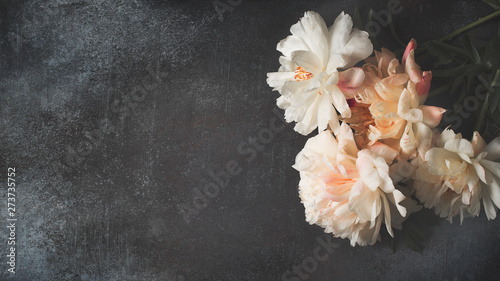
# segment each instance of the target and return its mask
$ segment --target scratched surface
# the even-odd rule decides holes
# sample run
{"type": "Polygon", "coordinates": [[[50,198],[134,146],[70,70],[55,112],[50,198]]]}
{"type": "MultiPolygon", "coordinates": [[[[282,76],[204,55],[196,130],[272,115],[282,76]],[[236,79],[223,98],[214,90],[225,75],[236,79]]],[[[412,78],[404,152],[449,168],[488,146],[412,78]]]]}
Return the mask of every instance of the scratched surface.
{"type": "MultiPolygon", "coordinates": [[[[288,35],[290,26],[307,10],[320,11],[329,25],[342,10],[352,14],[356,5],[367,14],[369,7],[378,11],[386,8],[386,1],[229,1],[235,7],[218,5],[218,12],[211,1],[81,0],[13,1],[0,0],[0,144],[1,174],[0,280],[281,280],[283,274],[313,257],[316,249],[329,239],[319,227],[307,225],[297,191],[298,173],[290,167],[307,139],[279,121],[280,111],[274,112],[276,94],[265,84],[266,73],[279,69],[277,42],[288,35]],[[7,260],[6,171],[11,165],[17,168],[16,275],[7,272],[7,260]],[[218,174],[220,187],[213,184],[218,174]]],[[[320,249],[329,256],[307,272],[288,275],[290,280],[496,280],[500,273],[500,220],[490,221],[482,213],[478,218],[467,219],[462,226],[441,221],[420,255],[401,246],[393,255],[384,241],[371,247],[351,247],[346,240],[334,239],[332,248],[320,249]]],[[[414,37],[421,41],[438,38],[481,16],[491,13],[491,8],[479,1],[402,1],[403,11],[394,17],[397,31],[405,42],[414,37]]],[[[377,39],[389,48],[398,47],[389,32],[383,31],[377,39]]],[[[449,99],[434,101],[445,107],[450,105],[449,99]]]]}

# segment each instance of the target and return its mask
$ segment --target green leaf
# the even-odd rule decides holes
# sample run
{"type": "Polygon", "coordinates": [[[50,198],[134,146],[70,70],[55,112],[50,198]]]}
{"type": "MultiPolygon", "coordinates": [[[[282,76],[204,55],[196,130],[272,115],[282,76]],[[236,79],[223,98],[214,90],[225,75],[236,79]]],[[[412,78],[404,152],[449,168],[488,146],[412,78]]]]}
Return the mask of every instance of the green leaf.
{"type": "Polygon", "coordinates": [[[469,66],[465,72],[462,74],[465,76],[476,76],[482,72],[486,70],[487,70],[487,66],[484,64],[478,64],[474,65],[469,65],[469,66]]]}
{"type": "Polygon", "coordinates": [[[435,40],[431,41],[429,41],[425,43],[424,44],[426,48],[432,55],[436,57],[443,56],[451,58],[458,59],[463,61],[467,61],[470,59],[469,58],[466,51],[458,47],[448,44],[435,40]]]}
{"type": "Polygon", "coordinates": [[[494,123],[495,124],[500,126],[500,112],[496,111],[497,112],[490,112],[487,116],[487,120],[489,120],[489,121],[494,123]]]}
{"type": "Polygon", "coordinates": [[[462,105],[467,93],[466,88],[467,87],[462,87],[460,90],[460,91],[458,95],[457,102],[455,103],[462,105]]]}
{"type": "Polygon", "coordinates": [[[422,253],[423,249],[422,245],[418,242],[416,241],[414,237],[412,237],[410,233],[404,231],[403,237],[403,241],[406,246],[410,249],[416,252],[421,253],[422,253]]]}
{"type": "Polygon", "coordinates": [[[441,55],[438,59],[438,61],[434,63],[434,67],[436,67],[436,68],[440,66],[449,64],[453,62],[453,58],[446,57],[442,56],[441,55]]]}
{"type": "Polygon", "coordinates": [[[395,27],[393,22],[392,15],[391,13],[387,13],[389,14],[388,17],[389,26],[392,34],[394,38],[402,47],[406,47],[406,46],[399,38],[395,30],[395,27]]]}
{"type": "Polygon", "coordinates": [[[489,112],[490,114],[496,111],[499,105],[500,97],[500,88],[496,88],[494,93],[491,97],[491,101],[489,105],[489,112]]]}
{"type": "Polygon", "coordinates": [[[392,253],[395,253],[395,239],[391,237],[390,236],[389,242],[389,246],[392,253]]]}
{"type": "Polygon", "coordinates": [[[498,64],[500,61],[500,52],[498,51],[500,48],[500,38],[495,36],[487,43],[485,54],[483,58],[483,62],[491,66],[498,64]]]}
{"type": "MultiPolygon", "coordinates": [[[[451,81],[451,88],[450,92],[452,95],[455,94],[455,93],[460,85],[463,83],[464,83],[464,76],[459,76],[452,80],[451,81]]],[[[465,90],[465,87],[462,89],[465,90]]]]}
{"type": "MultiPolygon", "coordinates": [[[[378,34],[377,34],[374,36],[370,36],[374,49],[380,49],[378,42],[376,39],[376,37],[378,34]]],[[[368,16],[368,22],[374,22],[373,17],[373,16],[375,12],[373,9],[370,9],[368,16]]]]}
{"type": "Polygon", "coordinates": [[[432,73],[433,78],[442,77],[455,77],[457,74],[462,73],[466,70],[468,66],[464,64],[461,65],[453,68],[433,70],[432,73]]]}
{"type": "Polygon", "coordinates": [[[438,224],[439,218],[434,214],[432,210],[427,209],[423,209],[416,213],[410,215],[407,220],[403,223],[402,238],[405,245],[410,249],[414,251],[422,253],[423,248],[423,243],[429,238],[432,233],[431,230],[431,226],[438,224]]]}
{"type": "Polygon", "coordinates": [[[449,85],[447,84],[445,85],[444,85],[435,89],[430,90],[428,96],[429,97],[436,96],[448,91],[449,89],[449,85]]]}
{"type": "Polygon", "coordinates": [[[354,24],[358,29],[363,30],[364,30],[364,27],[361,15],[358,7],[355,7],[354,17],[353,20],[354,24]]]}
{"type": "Polygon", "coordinates": [[[481,60],[476,48],[474,46],[469,35],[468,34],[464,34],[462,37],[462,42],[463,40],[464,47],[472,61],[476,63],[480,63],[482,61],[481,60]]]}
{"type": "Polygon", "coordinates": [[[492,87],[500,87],[500,69],[497,69],[495,75],[491,84],[492,87]]]}
{"type": "Polygon", "coordinates": [[[496,10],[500,10],[500,1],[494,0],[480,0],[483,2],[489,5],[496,10]]]}

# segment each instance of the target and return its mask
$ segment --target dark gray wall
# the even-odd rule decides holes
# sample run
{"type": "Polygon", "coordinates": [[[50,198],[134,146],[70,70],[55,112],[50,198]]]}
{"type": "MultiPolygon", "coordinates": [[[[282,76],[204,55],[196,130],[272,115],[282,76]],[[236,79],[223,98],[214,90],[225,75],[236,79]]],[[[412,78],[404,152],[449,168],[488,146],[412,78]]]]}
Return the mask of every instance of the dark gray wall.
{"type": "MultiPolygon", "coordinates": [[[[315,249],[330,238],[319,227],[307,225],[297,191],[298,173],[290,167],[307,138],[295,133],[291,124],[269,136],[270,122],[282,128],[274,112],[276,95],[265,83],[266,73],[279,69],[277,42],[289,35],[289,28],[308,10],[319,11],[330,25],[341,10],[353,14],[356,4],[366,14],[370,6],[378,11],[386,7],[386,1],[243,1],[219,18],[212,1],[80,0],[2,1],[0,5],[0,78],[1,225],[7,225],[6,167],[16,166],[17,196],[17,271],[15,278],[6,271],[8,228],[0,226],[0,279],[8,280],[280,280],[283,273],[313,256],[315,249]],[[239,174],[231,177],[226,188],[214,189],[210,173],[225,170],[228,163],[240,167],[239,174]],[[243,155],[237,149],[246,150],[259,134],[270,141],[243,155]],[[197,191],[208,187],[212,198],[198,198],[197,191]]],[[[334,249],[306,278],[312,280],[497,280],[500,273],[500,219],[488,222],[483,212],[480,217],[466,220],[462,226],[442,221],[435,228],[421,255],[401,246],[393,255],[384,241],[371,247],[351,247],[347,240],[333,239],[334,249]]],[[[394,17],[398,31],[404,41],[414,37],[421,41],[440,37],[479,17],[491,13],[492,9],[479,1],[402,1],[404,11],[394,17]]],[[[385,30],[377,39],[390,49],[398,46],[385,30]]],[[[445,98],[434,103],[451,106],[445,98]]]]}

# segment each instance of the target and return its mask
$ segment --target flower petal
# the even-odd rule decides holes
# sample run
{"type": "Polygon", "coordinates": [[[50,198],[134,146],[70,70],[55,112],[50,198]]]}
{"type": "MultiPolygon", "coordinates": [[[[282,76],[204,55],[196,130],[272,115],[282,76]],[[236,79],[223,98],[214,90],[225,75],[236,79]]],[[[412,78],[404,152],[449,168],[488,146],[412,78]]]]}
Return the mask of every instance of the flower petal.
{"type": "Polygon", "coordinates": [[[416,49],[417,45],[417,44],[416,40],[412,38],[409,43],[408,43],[403,55],[402,62],[403,65],[407,64],[406,63],[407,58],[412,50],[416,49]]]}
{"type": "Polygon", "coordinates": [[[330,59],[327,66],[327,72],[330,73],[342,67],[350,67],[354,65],[358,62],[368,57],[373,51],[373,45],[372,45],[367,32],[359,30],[355,28],[351,30],[353,24],[350,16],[342,12],[337,18],[330,29],[330,59]]]}
{"type": "Polygon", "coordinates": [[[399,99],[397,112],[400,117],[408,121],[409,122],[421,122],[423,119],[423,114],[421,110],[417,108],[411,108],[410,104],[411,100],[410,93],[407,89],[404,89],[399,99]]]}
{"type": "Polygon", "coordinates": [[[455,140],[450,140],[445,143],[444,147],[446,150],[460,154],[464,154],[470,157],[474,157],[474,150],[472,145],[468,140],[462,139],[453,139],[455,140]]]}
{"type": "Polygon", "coordinates": [[[487,157],[486,155],[485,159],[492,160],[496,160],[500,159],[500,137],[497,137],[492,141],[484,148],[484,152],[487,152],[487,157]]]}
{"type": "Polygon", "coordinates": [[[445,143],[450,140],[454,139],[458,139],[462,137],[461,136],[460,134],[455,134],[453,130],[449,129],[445,129],[439,136],[436,141],[436,145],[440,147],[444,147],[445,143]]]}
{"type": "Polygon", "coordinates": [[[381,203],[379,191],[373,191],[369,189],[364,187],[360,180],[353,185],[351,196],[349,200],[349,209],[353,212],[357,214],[361,219],[365,220],[370,221],[380,213],[381,209],[381,203]]]}
{"type": "Polygon", "coordinates": [[[387,145],[380,142],[376,142],[376,143],[369,147],[369,149],[375,153],[376,155],[381,157],[385,160],[387,164],[391,164],[393,161],[398,155],[398,151],[387,145]]]}
{"type": "Polygon", "coordinates": [[[381,184],[381,180],[378,172],[371,158],[366,154],[362,154],[361,152],[367,152],[365,151],[361,151],[358,155],[356,162],[356,166],[358,169],[361,179],[370,190],[376,191],[381,184]]]}
{"type": "Polygon", "coordinates": [[[416,83],[416,90],[419,96],[419,98],[420,104],[424,104],[430,89],[432,77],[432,72],[430,71],[424,71],[422,75],[422,79],[420,82],[416,83]]]}
{"type": "Polygon", "coordinates": [[[418,107],[422,112],[423,114],[423,123],[429,127],[430,128],[435,128],[441,121],[443,115],[446,111],[446,110],[440,107],[432,106],[422,105],[418,107]]]}
{"type": "Polygon", "coordinates": [[[325,95],[321,95],[320,100],[318,106],[317,116],[318,124],[318,130],[319,132],[324,131],[327,127],[332,117],[332,111],[335,111],[332,104],[331,98],[329,95],[323,94],[325,95]]]}
{"type": "Polygon", "coordinates": [[[268,77],[266,81],[270,87],[273,87],[273,90],[281,90],[281,89],[284,85],[286,81],[293,79],[294,75],[294,72],[270,72],[268,73],[267,74],[267,78],[268,77]]]}
{"type": "Polygon", "coordinates": [[[473,137],[471,143],[473,147],[474,151],[474,155],[477,157],[485,148],[486,147],[486,143],[479,133],[476,130],[473,134],[473,137]]]}
{"type": "Polygon", "coordinates": [[[300,37],[292,35],[289,35],[288,37],[280,41],[277,45],[277,50],[281,52],[285,57],[291,57],[291,53],[294,51],[301,50],[308,51],[310,50],[306,43],[300,37]]]}
{"type": "Polygon", "coordinates": [[[347,70],[339,72],[339,80],[337,85],[344,94],[347,99],[353,98],[359,92],[365,78],[364,71],[360,68],[354,67],[347,70]]]}
{"type": "Polygon", "coordinates": [[[343,118],[350,118],[351,116],[351,111],[346,99],[346,98],[342,92],[336,85],[328,84],[328,81],[325,85],[325,91],[330,95],[331,95],[333,103],[335,107],[339,112],[343,118]]]}
{"type": "Polygon", "coordinates": [[[483,158],[480,162],[481,166],[485,168],[491,172],[492,174],[498,178],[500,178],[500,163],[484,159],[483,158]]]}
{"type": "Polygon", "coordinates": [[[310,51],[317,55],[321,61],[320,68],[324,68],[326,65],[328,57],[328,41],[327,43],[328,30],[326,24],[321,16],[315,12],[309,11],[304,13],[304,17],[300,19],[300,21],[292,26],[290,30],[292,34],[300,38],[305,42],[308,47],[310,51]]]}
{"type": "Polygon", "coordinates": [[[488,220],[491,220],[496,218],[496,209],[493,203],[489,193],[488,187],[484,186],[483,196],[482,201],[483,199],[484,210],[488,220]]]}
{"type": "MultiPolygon", "coordinates": [[[[320,99],[320,98],[319,94],[314,100],[307,108],[305,112],[301,117],[303,118],[293,120],[297,122],[294,128],[294,130],[303,135],[307,135],[313,131],[317,126],[317,110],[320,99]]],[[[285,116],[287,115],[288,111],[290,112],[291,107],[289,107],[285,112],[285,116]]]]}
{"type": "Polygon", "coordinates": [[[418,142],[417,148],[419,155],[421,155],[423,159],[427,151],[431,148],[433,133],[431,129],[424,124],[422,123],[415,123],[417,124],[413,124],[413,128],[415,136],[418,142]]]}
{"type": "Polygon", "coordinates": [[[420,67],[416,62],[414,56],[414,50],[411,50],[409,54],[405,63],[405,70],[407,74],[408,74],[411,81],[416,84],[422,81],[422,70],[421,72],[420,67]]]}
{"type": "Polygon", "coordinates": [[[498,208],[500,208],[500,183],[498,178],[493,177],[492,176],[493,180],[491,183],[487,185],[483,185],[487,190],[489,194],[491,199],[498,208]]]}
{"type": "Polygon", "coordinates": [[[301,67],[310,72],[316,75],[320,73],[321,71],[321,65],[322,63],[320,58],[314,53],[310,51],[306,51],[300,50],[299,51],[295,51],[291,53],[291,60],[301,67]]]}

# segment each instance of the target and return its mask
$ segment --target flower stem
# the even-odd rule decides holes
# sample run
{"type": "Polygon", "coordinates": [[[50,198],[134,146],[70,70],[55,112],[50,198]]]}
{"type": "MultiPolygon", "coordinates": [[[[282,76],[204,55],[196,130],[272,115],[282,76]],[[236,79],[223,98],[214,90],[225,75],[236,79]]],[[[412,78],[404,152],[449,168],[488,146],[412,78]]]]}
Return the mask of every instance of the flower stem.
{"type": "Polygon", "coordinates": [[[497,69],[496,73],[493,80],[490,85],[491,86],[487,88],[488,93],[487,94],[480,112],[478,117],[476,120],[474,127],[474,131],[476,131],[480,132],[481,126],[482,128],[483,123],[489,103],[490,94],[493,92],[493,87],[497,86],[497,82],[495,81],[499,80],[500,76],[500,69],[497,69]]]}
{"type": "Polygon", "coordinates": [[[485,17],[481,18],[476,21],[469,24],[461,28],[456,30],[448,35],[438,40],[442,42],[450,40],[461,33],[466,31],[472,28],[490,20],[500,15],[500,10],[497,11],[485,17]]]}
{"type": "Polygon", "coordinates": [[[484,119],[486,111],[488,107],[490,94],[491,93],[489,90],[485,99],[482,107],[478,117],[477,118],[474,127],[474,131],[480,132],[482,131],[480,131],[483,124],[484,119]]]}

